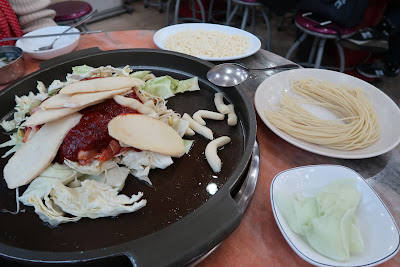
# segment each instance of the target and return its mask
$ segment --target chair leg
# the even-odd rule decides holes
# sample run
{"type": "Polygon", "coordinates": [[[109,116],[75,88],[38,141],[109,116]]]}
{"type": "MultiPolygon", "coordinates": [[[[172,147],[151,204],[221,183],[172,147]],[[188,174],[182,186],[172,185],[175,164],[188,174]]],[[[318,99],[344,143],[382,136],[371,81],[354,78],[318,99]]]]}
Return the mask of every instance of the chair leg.
{"type": "Polygon", "coordinates": [[[226,25],[229,26],[231,22],[239,7],[239,5],[236,5],[233,10],[232,13],[231,12],[228,18],[227,17],[226,25]]]}
{"type": "Polygon", "coordinates": [[[246,30],[245,29],[247,22],[249,14],[249,7],[247,6],[245,6],[245,9],[242,21],[241,28],[242,30],[246,30]]]}
{"type": "Polygon", "coordinates": [[[288,51],[285,57],[286,59],[290,59],[290,58],[292,54],[302,42],[306,39],[307,35],[308,34],[304,32],[299,38],[291,47],[288,51]]]}
{"type": "Polygon", "coordinates": [[[320,68],[323,54],[325,44],[326,40],[325,38],[321,38],[320,43],[319,41],[319,46],[316,59],[315,63],[314,68],[320,68]]]}
{"type": "Polygon", "coordinates": [[[88,28],[86,23],[84,23],[81,25],[84,30],[85,31],[89,31],[89,28],[88,28]]]}
{"type": "Polygon", "coordinates": [[[312,47],[310,51],[309,57],[307,63],[311,64],[314,58],[318,43],[320,39],[319,37],[315,37],[313,43],[312,47]]]}
{"type": "Polygon", "coordinates": [[[232,0],[227,0],[227,4],[226,15],[226,25],[229,25],[230,21],[229,20],[229,24],[228,22],[229,16],[230,18],[230,13],[232,5],[232,0]]]}
{"type": "Polygon", "coordinates": [[[255,31],[256,17],[256,8],[252,6],[251,8],[250,6],[251,10],[251,33],[253,33],[254,35],[255,31]]]}
{"type": "Polygon", "coordinates": [[[267,13],[263,7],[261,11],[265,21],[267,29],[267,33],[266,48],[268,50],[270,50],[271,46],[271,29],[268,16],[267,17],[267,13]]]}
{"type": "Polygon", "coordinates": [[[216,0],[210,0],[208,12],[208,22],[212,22],[212,12],[214,4],[214,1],[216,0]]]}
{"type": "Polygon", "coordinates": [[[197,17],[196,10],[196,8],[194,0],[190,0],[190,2],[192,13],[192,17],[195,18],[197,17]]]}
{"type": "Polygon", "coordinates": [[[340,72],[344,72],[345,66],[345,59],[343,49],[339,42],[339,40],[335,40],[335,43],[338,51],[340,62],[339,70],[340,72]]]}
{"type": "Polygon", "coordinates": [[[179,8],[180,6],[180,0],[176,0],[175,8],[174,17],[173,23],[176,24],[178,24],[179,8]]]}
{"type": "MultiPolygon", "coordinates": [[[[204,7],[201,1],[202,0],[196,0],[200,9],[201,17],[201,22],[204,23],[206,22],[205,12],[204,7]]],[[[196,14],[194,18],[197,18],[196,14]]]]}
{"type": "Polygon", "coordinates": [[[173,0],[168,0],[166,7],[166,26],[169,26],[170,24],[169,16],[170,14],[170,7],[172,3],[173,0]]]}

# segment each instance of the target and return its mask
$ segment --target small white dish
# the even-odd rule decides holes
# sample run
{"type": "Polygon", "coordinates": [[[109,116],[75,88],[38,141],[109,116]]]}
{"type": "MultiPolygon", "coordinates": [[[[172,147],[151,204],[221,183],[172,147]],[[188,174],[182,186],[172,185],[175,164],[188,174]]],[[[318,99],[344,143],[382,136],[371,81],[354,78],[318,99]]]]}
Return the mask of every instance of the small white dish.
{"type": "Polygon", "coordinates": [[[382,263],[393,257],[399,251],[400,243],[400,232],[391,214],[383,202],[373,189],[368,184],[363,177],[353,170],[344,166],[332,165],[316,165],[295,168],[284,171],[275,176],[272,182],[270,189],[271,204],[276,222],[281,232],[288,243],[297,254],[306,261],[317,266],[374,266],[382,263]],[[352,255],[348,261],[344,262],[339,262],[326,257],[318,253],[313,249],[297,234],[291,230],[276,205],[275,198],[277,192],[282,191],[290,193],[301,192],[307,195],[312,195],[336,179],[349,178],[356,180],[357,188],[361,193],[361,200],[357,209],[356,214],[359,226],[364,242],[364,252],[358,255],[352,255]]]}
{"type": "MultiPolygon", "coordinates": [[[[302,149],[318,154],[337,158],[352,159],[360,159],[374,157],[385,153],[391,150],[399,144],[400,140],[400,109],[392,99],[376,87],[358,78],[342,73],[334,71],[319,69],[297,69],[284,71],[276,74],[268,78],[259,85],[255,94],[255,107],[257,112],[264,123],[276,134],[286,141],[302,149]],[[282,131],[274,126],[264,115],[264,110],[270,110],[275,105],[279,104],[283,91],[288,91],[292,80],[304,79],[302,78],[314,78],[318,80],[326,80],[332,83],[347,85],[352,88],[359,87],[365,90],[367,96],[371,101],[378,116],[380,127],[380,137],[375,143],[368,147],[349,151],[344,151],[330,148],[300,140],[282,131]]],[[[312,114],[321,116],[321,108],[313,110],[309,110],[312,114]]],[[[326,119],[330,119],[327,115],[326,119]]]]}
{"type": "MultiPolygon", "coordinates": [[[[28,55],[33,58],[41,60],[45,60],[68,53],[74,50],[78,44],[80,36],[78,33],[73,35],[65,35],[60,37],[55,43],[53,49],[44,51],[33,51],[36,49],[43,46],[50,45],[57,36],[38,38],[20,39],[16,42],[16,46],[21,48],[28,55]]],[[[68,29],[70,26],[54,26],[40,29],[30,32],[23,36],[30,36],[48,34],[54,34],[61,33],[68,29]]],[[[79,29],[73,28],[67,32],[79,32],[79,29]]]]}
{"type": "Polygon", "coordinates": [[[200,29],[208,31],[218,31],[223,32],[229,34],[239,34],[245,37],[249,38],[250,45],[247,51],[243,54],[237,56],[227,57],[207,57],[197,56],[203,60],[214,61],[225,61],[238,59],[247,57],[256,53],[261,47],[261,41],[254,35],[246,31],[233,27],[223,25],[206,23],[185,23],[183,24],[178,24],[165,27],[161,29],[156,32],[153,38],[154,43],[161,49],[168,50],[164,45],[165,41],[169,36],[185,30],[196,30],[200,29]]]}

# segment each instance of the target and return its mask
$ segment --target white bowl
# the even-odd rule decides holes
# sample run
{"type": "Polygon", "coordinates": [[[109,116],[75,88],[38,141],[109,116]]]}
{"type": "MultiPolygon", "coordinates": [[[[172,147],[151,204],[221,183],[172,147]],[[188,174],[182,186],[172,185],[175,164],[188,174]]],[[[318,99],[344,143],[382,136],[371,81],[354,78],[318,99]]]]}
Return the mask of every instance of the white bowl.
{"type": "Polygon", "coordinates": [[[365,267],[378,265],[393,257],[399,251],[400,245],[400,233],[395,221],[386,206],[364,178],[352,169],[343,166],[335,165],[315,165],[295,168],[284,171],[275,176],[271,184],[270,192],[272,209],[278,226],[285,239],[294,251],[302,258],[306,261],[316,266],[330,267],[335,266],[361,266],[365,267]],[[348,261],[344,262],[339,262],[328,258],[318,253],[313,249],[298,235],[291,230],[280,211],[276,206],[275,197],[278,191],[283,191],[289,193],[301,192],[306,195],[312,195],[319,190],[333,181],[340,178],[350,178],[356,181],[357,188],[361,193],[361,200],[357,209],[356,214],[360,230],[364,243],[364,251],[360,254],[352,255],[348,261]]]}
{"type": "MultiPolygon", "coordinates": [[[[70,52],[74,50],[77,45],[79,41],[80,36],[78,33],[73,35],[65,35],[60,37],[55,43],[53,49],[44,51],[33,51],[36,49],[43,46],[50,45],[57,36],[38,38],[20,39],[16,42],[16,46],[21,48],[28,55],[33,58],[41,60],[45,60],[65,54],[70,52]]],[[[70,26],[55,26],[51,27],[48,27],[36,30],[26,34],[23,36],[30,36],[48,34],[55,34],[64,32],[70,26]]],[[[67,32],[79,32],[79,29],[73,28],[67,32]]]]}

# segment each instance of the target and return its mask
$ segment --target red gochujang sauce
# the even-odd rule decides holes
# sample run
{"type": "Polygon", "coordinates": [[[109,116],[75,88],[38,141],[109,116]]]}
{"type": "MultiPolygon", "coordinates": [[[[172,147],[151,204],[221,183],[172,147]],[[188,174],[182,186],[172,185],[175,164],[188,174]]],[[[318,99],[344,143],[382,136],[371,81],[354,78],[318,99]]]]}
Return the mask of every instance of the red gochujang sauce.
{"type": "MultiPolygon", "coordinates": [[[[112,99],[109,99],[103,102],[86,108],[79,112],[83,115],[79,123],[69,131],[60,147],[57,155],[55,161],[62,163],[65,158],[78,163],[78,155],[79,151],[91,151],[95,150],[99,153],[108,147],[111,141],[114,140],[108,133],[108,124],[110,120],[119,115],[124,114],[133,114],[140,113],[136,110],[131,108],[121,106],[112,99]]],[[[135,92],[125,95],[125,97],[133,98],[140,101],[135,92]]]]}

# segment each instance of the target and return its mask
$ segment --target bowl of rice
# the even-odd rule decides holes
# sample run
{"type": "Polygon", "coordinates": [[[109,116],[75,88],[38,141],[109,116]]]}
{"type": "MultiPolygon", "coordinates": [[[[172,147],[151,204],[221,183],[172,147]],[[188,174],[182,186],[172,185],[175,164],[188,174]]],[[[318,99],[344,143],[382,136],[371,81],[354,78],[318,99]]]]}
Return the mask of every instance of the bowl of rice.
{"type": "Polygon", "coordinates": [[[203,23],[187,23],[174,25],[163,28],[156,32],[153,39],[155,44],[161,49],[178,52],[198,57],[205,60],[214,61],[221,61],[232,60],[246,57],[255,54],[261,47],[261,41],[254,35],[246,31],[236,28],[223,25],[203,23]]]}

